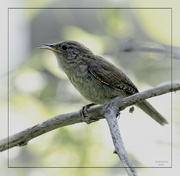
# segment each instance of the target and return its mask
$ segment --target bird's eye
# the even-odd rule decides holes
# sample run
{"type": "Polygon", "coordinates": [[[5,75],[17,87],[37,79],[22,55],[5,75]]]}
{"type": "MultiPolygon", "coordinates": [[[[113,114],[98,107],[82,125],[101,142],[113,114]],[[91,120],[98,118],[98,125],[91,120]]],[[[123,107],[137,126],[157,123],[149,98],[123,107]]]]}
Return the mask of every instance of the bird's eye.
{"type": "Polygon", "coordinates": [[[68,46],[67,45],[63,45],[62,48],[63,50],[67,50],[68,46]]]}

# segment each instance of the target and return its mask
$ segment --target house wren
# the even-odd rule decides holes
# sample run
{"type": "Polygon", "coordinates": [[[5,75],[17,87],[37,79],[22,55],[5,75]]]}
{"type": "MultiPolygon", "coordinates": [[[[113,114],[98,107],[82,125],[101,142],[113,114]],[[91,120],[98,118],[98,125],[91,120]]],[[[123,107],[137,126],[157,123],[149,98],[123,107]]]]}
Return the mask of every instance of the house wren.
{"type": "MultiPolygon", "coordinates": [[[[42,44],[37,47],[44,49],[48,49],[54,52],[57,58],[59,65],[66,74],[71,82],[80,93],[88,100],[94,104],[103,104],[108,101],[118,96],[122,98],[129,96],[138,92],[138,90],[129,78],[120,70],[102,57],[94,54],[86,47],[82,44],[78,42],[74,41],[63,41],[63,42],[52,44],[42,44]]],[[[144,111],[155,120],[162,125],[167,123],[166,119],[160,114],[145,100],[135,104],[144,111]]]]}

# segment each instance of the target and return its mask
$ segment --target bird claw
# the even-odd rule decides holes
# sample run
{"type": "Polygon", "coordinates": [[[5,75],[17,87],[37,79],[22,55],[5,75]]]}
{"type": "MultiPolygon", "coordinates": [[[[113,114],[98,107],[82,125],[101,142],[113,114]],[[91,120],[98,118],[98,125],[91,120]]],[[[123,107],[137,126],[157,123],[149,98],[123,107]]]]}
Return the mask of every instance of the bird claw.
{"type": "Polygon", "coordinates": [[[89,124],[90,122],[85,119],[85,114],[87,113],[87,109],[91,108],[89,107],[96,105],[93,103],[89,104],[88,104],[82,107],[81,111],[80,109],[80,114],[82,118],[82,122],[83,121],[89,124]]]}

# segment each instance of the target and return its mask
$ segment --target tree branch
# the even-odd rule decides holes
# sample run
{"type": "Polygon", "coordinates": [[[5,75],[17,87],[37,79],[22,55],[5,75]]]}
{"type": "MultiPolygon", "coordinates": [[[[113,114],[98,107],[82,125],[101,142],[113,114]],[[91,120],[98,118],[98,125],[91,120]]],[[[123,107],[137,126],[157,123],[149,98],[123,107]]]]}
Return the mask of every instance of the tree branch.
{"type": "Polygon", "coordinates": [[[135,168],[131,161],[131,160],[128,155],[123,144],[123,141],[121,137],[119,128],[116,116],[119,109],[118,107],[114,105],[113,101],[111,101],[105,106],[104,111],[104,115],[106,119],[110,129],[111,134],[115,148],[115,152],[119,157],[126,169],[128,176],[138,176],[135,168]]]}
{"type": "MultiPolygon", "coordinates": [[[[73,124],[82,122],[82,119],[80,115],[79,111],[78,111],[70,113],[58,115],[32,127],[30,127],[18,133],[1,140],[0,141],[0,151],[3,151],[12,148],[16,146],[23,146],[27,144],[30,140],[34,138],[50,131],[64,126],[71,125],[73,124]]],[[[118,98],[114,98],[116,99],[117,108],[121,110],[125,109],[125,108],[134,104],[138,102],[139,101],[152,97],[161,95],[170,92],[180,90],[180,83],[176,82],[172,83],[167,84],[138,93],[123,99],[118,98]]],[[[89,123],[96,121],[100,119],[104,118],[103,111],[103,109],[106,105],[107,104],[100,106],[94,108],[88,109],[86,114],[84,115],[88,115],[89,118],[87,118],[89,123]]]]}

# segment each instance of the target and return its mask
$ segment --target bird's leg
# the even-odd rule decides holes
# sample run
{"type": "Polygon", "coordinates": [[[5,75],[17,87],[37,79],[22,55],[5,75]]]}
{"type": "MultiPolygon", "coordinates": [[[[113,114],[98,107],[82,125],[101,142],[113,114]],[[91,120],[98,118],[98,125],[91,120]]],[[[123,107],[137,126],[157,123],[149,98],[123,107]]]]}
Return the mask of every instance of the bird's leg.
{"type": "Polygon", "coordinates": [[[82,115],[82,119],[85,123],[85,115],[83,114],[87,113],[87,109],[88,109],[92,106],[97,105],[93,103],[89,104],[88,104],[82,107],[81,111],[80,109],[80,114],[82,115]]]}

